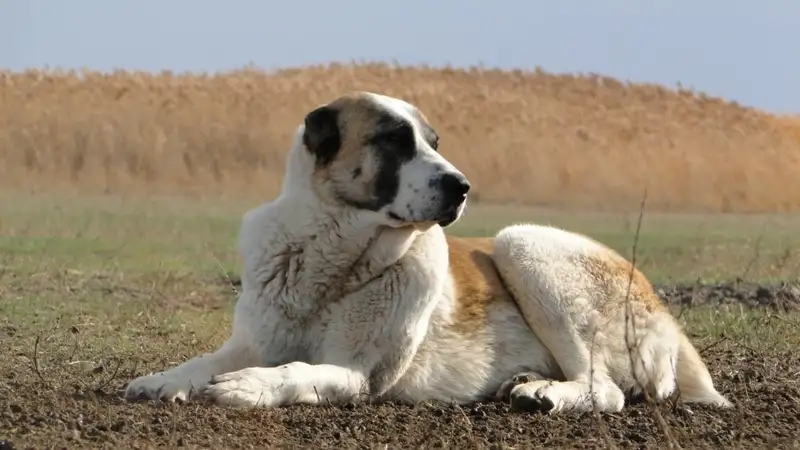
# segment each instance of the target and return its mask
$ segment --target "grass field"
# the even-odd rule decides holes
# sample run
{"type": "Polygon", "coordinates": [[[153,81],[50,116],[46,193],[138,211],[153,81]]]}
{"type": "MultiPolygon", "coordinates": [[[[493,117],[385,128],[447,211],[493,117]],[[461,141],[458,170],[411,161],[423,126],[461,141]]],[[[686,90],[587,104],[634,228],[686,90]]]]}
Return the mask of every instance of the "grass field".
{"type": "Polygon", "coordinates": [[[644,85],[629,86],[610,79],[526,73],[440,71],[376,66],[312,68],[269,75],[246,71],[219,77],[128,74],[75,76],[37,73],[0,75],[0,307],[0,441],[7,439],[17,448],[292,447],[365,448],[369,447],[532,448],[665,447],[672,439],[685,448],[800,448],[800,354],[800,183],[800,123],[697,94],[644,85]],[[124,403],[120,392],[133,377],[169,366],[219,345],[229,333],[239,265],[235,251],[240,217],[247,209],[273,197],[280,183],[288,136],[307,108],[355,86],[401,95],[418,103],[443,132],[443,153],[469,174],[477,192],[465,217],[448,232],[461,236],[489,235],[508,223],[523,221],[549,223],[587,233],[631,258],[643,188],[648,187],[648,199],[637,244],[636,263],[657,286],[704,356],[721,391],[738,405],[732,412],[684,405],[634,405],[619,414],[546,417],[511,412],[504,404],[328,407],[238,411],[198,404],[124,403]]]}
{"type": "MultiPolygon", "coordinates": [[[[33,195],[24,197],[1,196],[0,210],[3,252],[12,262],[7,266],[30,273],[55,268],[84,273],[188,273],[209,276],[239,271],[235,244],[242,214],[257,203],[238,201],[215,202],[168,198],[151,198],[112,196],[83,196],[33,195]]],[[[796,278],[800,271],[800,214],[745,215],[741,214],[703,215],[699,214],[653,213],[645,211],[638,240],[637,263],[656,283],[730,280],[737,277],[765,281],[796,278]]],[[[448,230],[455,235],[470,236],[491,235],[509,223],[528,221],[551,224],[590,234],[630,258],[639,213],[565,212],[549,209],[476,204],[471,204],[464,219],[448,230]]]]}

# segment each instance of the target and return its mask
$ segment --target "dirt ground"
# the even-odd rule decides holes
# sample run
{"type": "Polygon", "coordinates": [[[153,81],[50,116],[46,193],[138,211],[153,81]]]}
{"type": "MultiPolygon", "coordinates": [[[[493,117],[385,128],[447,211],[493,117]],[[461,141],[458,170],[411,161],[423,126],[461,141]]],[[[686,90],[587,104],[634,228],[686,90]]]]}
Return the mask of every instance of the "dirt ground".
{"type": "Polygon", "coordinates": [[[739,304],[749,307],[762,307],[780,311],[800,311],[800,282],[758,283],[742,281],[712,283],[694,285],[688,284],[664,285],[654,285],[661,298],[669,304],[684,307],[703,305],[724,305],[739,304]]]}
{"type": "MultiPolygon", "coordinates": [[[[393,405],[387,404],[236,410],[194,402],[174,406],[152,402],[129,404],[120,397],[126,382],[142,371],[100,366],[87,370],[67,368],[62,380],[52,380],[36,370],[36,359],[30,366],[10,365],[0,361],[0,392],[6,392],[0,402],[0,448],[141,448],[170,447],[193,448],[260,448],[287,447],[336,448],[600,448],[665,448],[671,440],[684,448],[800,448],[800,383],[800,353],[787,349],[755,348],[744,343],[728,342],[721,344],[727,338],[702,343],[691,333],[722,393],[736,403],[736,408],[724,411],[676,402],[656,407],[643,403],[634,404],[618,414],[567,416],[545,416],[512,411],[503,403],[483,403],[461,407],[447,404],[393,405]]],[[[786,309],[786,304],[800,305],[800,290],[791,285],[759,286],[748,284],[725,283],[707,286],[659,286],[660,291],[670,305],[752,303],[753,298],[761,308],[786,309]]],[[[1,342],[10,342],[19,331],[9,324],[0,329],[1,342]]]]}

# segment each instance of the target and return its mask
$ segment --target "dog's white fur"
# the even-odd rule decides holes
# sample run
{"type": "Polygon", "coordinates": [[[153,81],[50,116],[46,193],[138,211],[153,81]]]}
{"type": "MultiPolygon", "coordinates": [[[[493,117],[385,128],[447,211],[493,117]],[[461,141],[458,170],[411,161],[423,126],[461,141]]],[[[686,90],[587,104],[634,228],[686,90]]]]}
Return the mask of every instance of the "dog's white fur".
{"type": "Polygon", "coordinates": [[[438,199],[429,181],[440,172],[456,172],[455,168],[425,143],[419,132],[423,120],[407,102],[366,93],[366,99],[407,119],[416,129],[417,156],[400,169],[400,186],[394,201],[379,211],[367,211],[327,201],[318,193],[327,186],[316,180],[314,156],[303,145],[304,126],[300,127],[290,152],[280,197],[244,214],[238,247],[243,261],[242,292],[236,305],[231,336],[216,352],[199,356],[168,370],[136,379],[127,386],[127,396],[182,401],[198,394],[222,404],[242,406],[273,406],[384,399],[405,402],[440,400],[463,403],[490,398],[510,399],[518,407],[551,411],[620,411],[625,403],[624,391],[640,392],[642,387],[658,401],[679,390],[684,401],[730,406],[730,402],[717,392],[703,361],[669,313],[658,303],[648,283],[640,275],[626,301],[630,271],[625,260],[608,248],[581,235],[546,226],[516,225],[501,230],[488,247],[450,238],[430,217],[438,199]],[[484,255],[497,269],[476,269],[469,251],[484,255]],[[493,275],[502,285],[491,298],[473,293],[492,285],[493,275]],[[467,268],[486,278],[458,276],[467,268]],[[387,219],[389,210],[405,220],[387,219]]]}

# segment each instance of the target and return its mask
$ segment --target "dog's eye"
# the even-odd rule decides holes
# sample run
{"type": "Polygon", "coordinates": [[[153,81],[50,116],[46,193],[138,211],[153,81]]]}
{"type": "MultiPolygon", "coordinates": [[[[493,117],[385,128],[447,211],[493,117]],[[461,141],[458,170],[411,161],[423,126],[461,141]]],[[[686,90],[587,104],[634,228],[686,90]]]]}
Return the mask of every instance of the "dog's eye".
{"type": "Polygon", "coordinates": [[[431,140],[430,144],[433,149],[438,151],[439,145],[439,138],[440,137],[436,136],[431,140]]]}
{"type": "Polygon", "coordinates": [[[384,133],[379,136],[378,139],[380,142],[393,145],[406,146],[413,146],[413,131],[403,128],[399,128],[399,129],[384,133]]]}

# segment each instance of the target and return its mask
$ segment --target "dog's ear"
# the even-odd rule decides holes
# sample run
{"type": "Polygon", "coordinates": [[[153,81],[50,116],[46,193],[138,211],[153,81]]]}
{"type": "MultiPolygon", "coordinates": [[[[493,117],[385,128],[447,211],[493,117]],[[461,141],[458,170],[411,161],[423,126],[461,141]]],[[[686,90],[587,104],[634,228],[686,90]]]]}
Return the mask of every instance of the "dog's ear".
{"type": "Polygon", "coordinates": [[[306,147],[316,158],[317,165],[321,167],[325,167],[333,161],[341,146],[341,137],[338,122],[338,111],[328,106],[320,106],[309,113],[305,119],[305,128],[303,136],[303,142],[306,147]]]}

